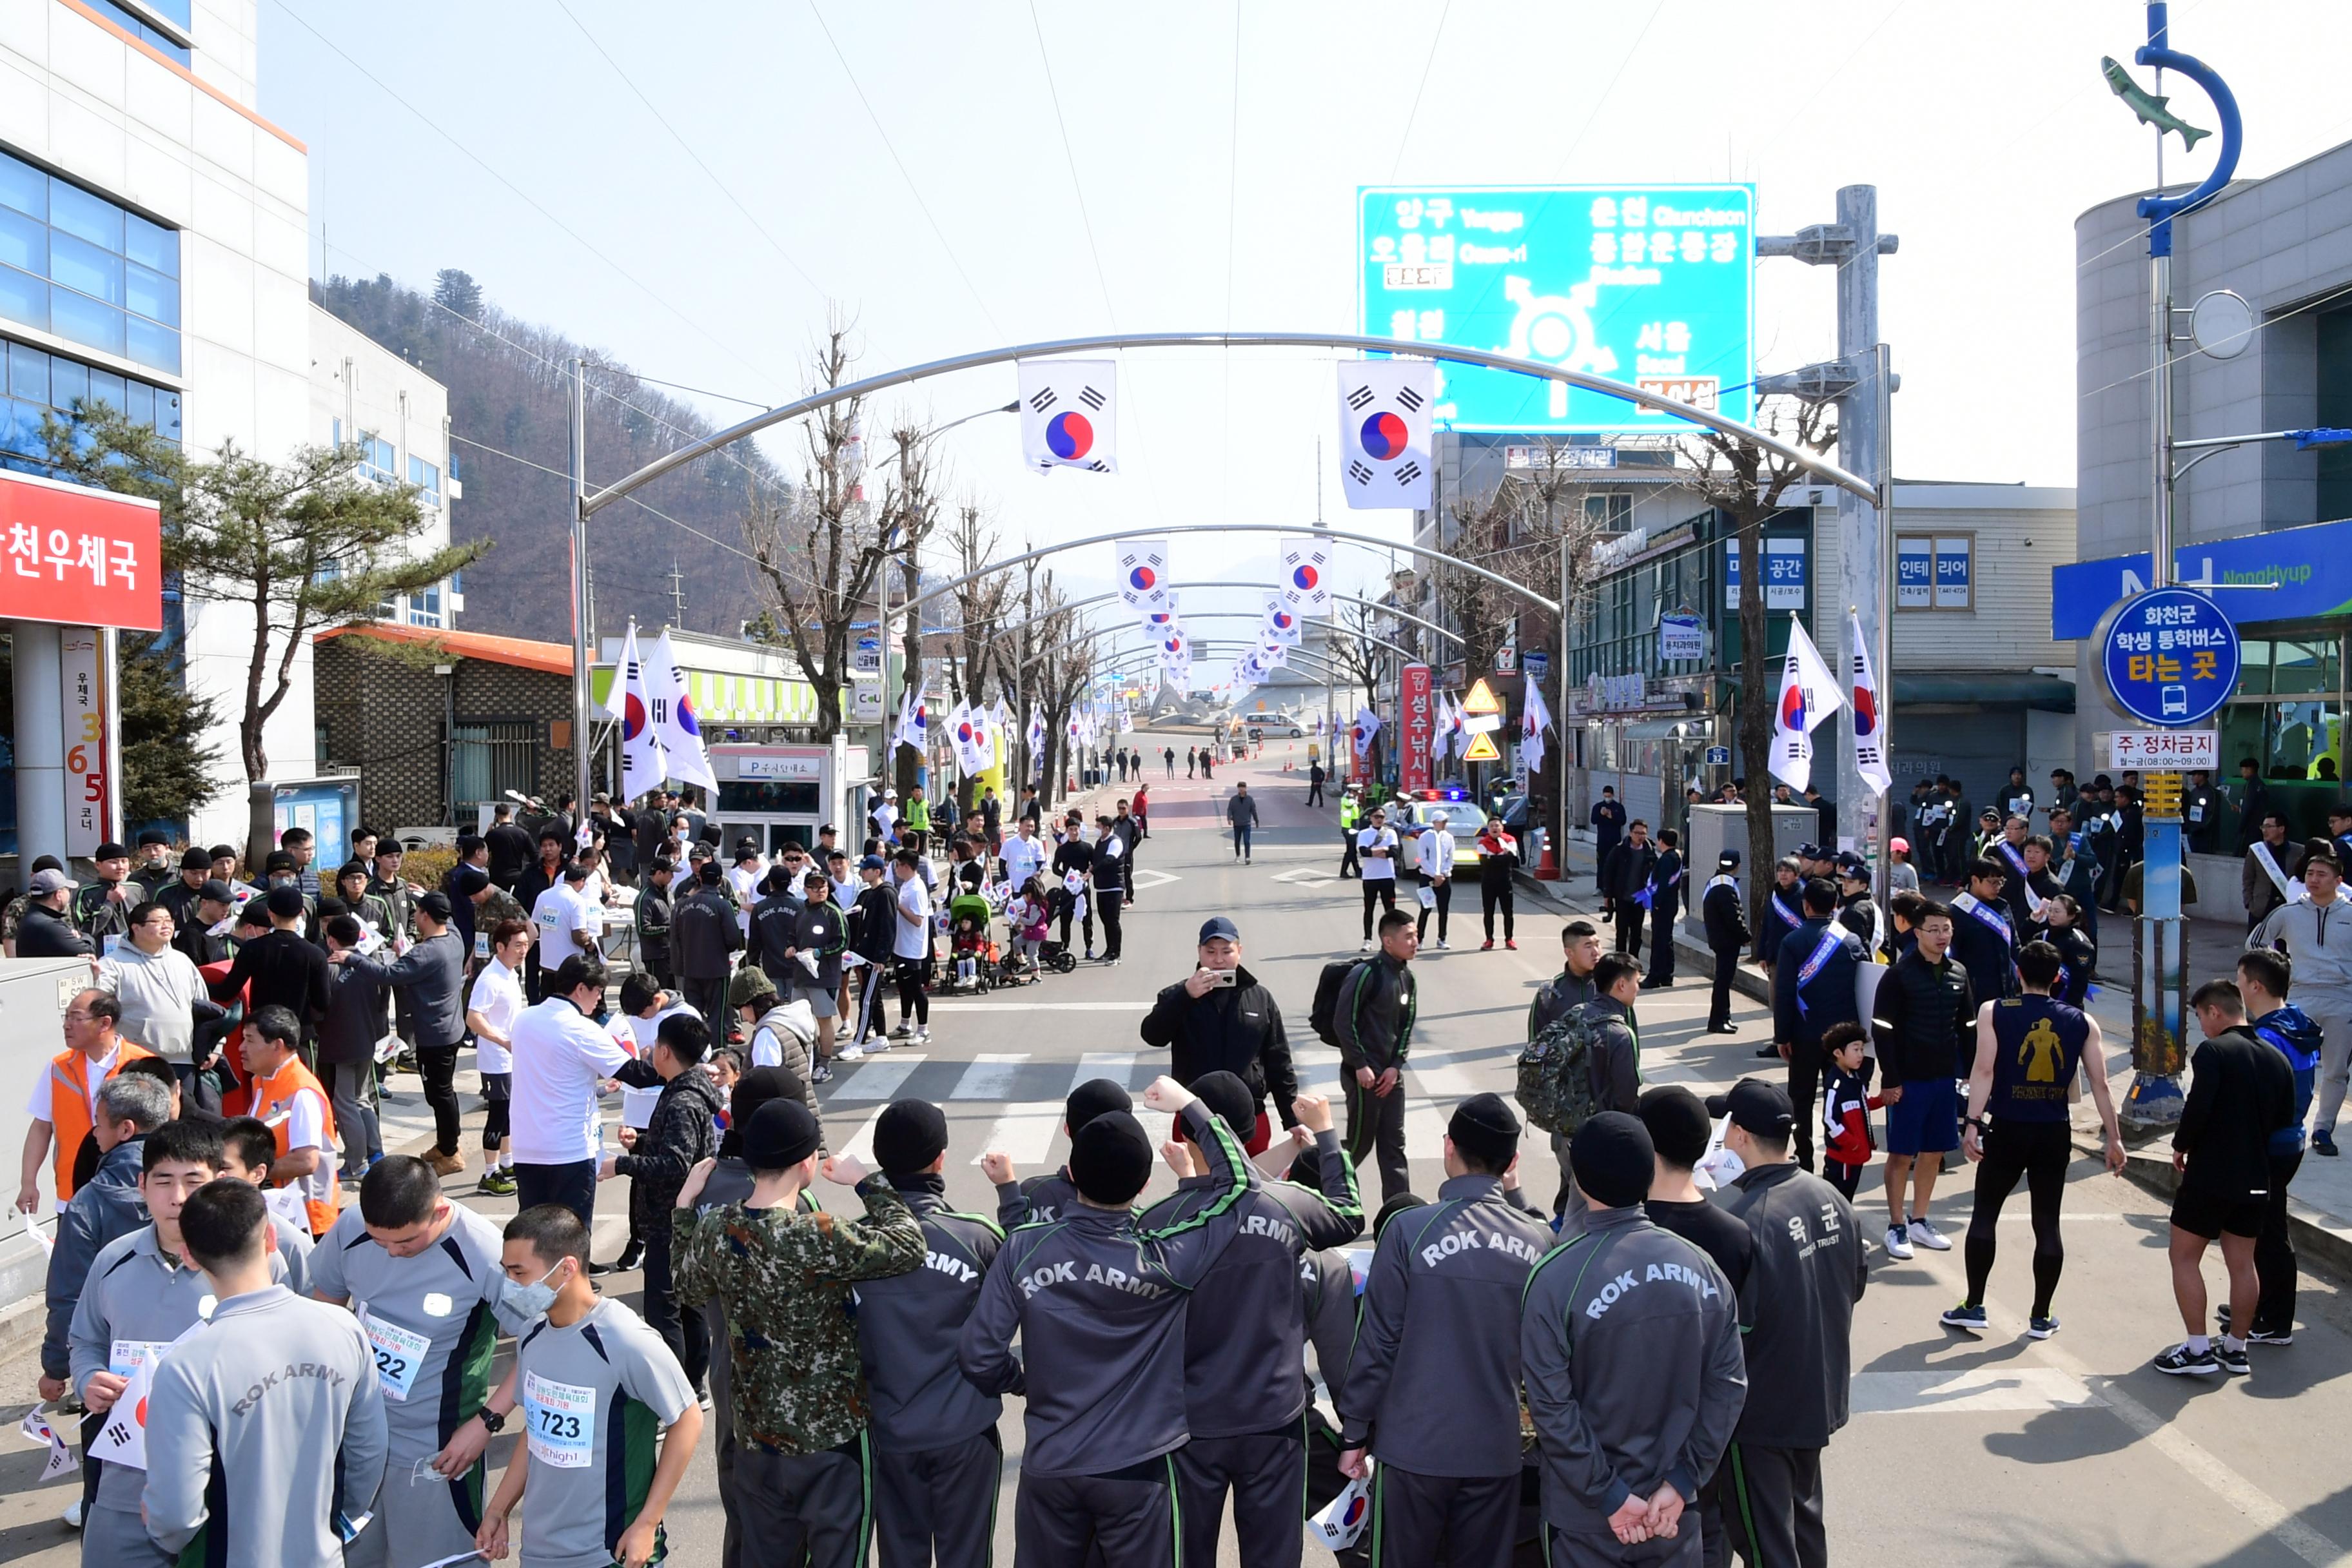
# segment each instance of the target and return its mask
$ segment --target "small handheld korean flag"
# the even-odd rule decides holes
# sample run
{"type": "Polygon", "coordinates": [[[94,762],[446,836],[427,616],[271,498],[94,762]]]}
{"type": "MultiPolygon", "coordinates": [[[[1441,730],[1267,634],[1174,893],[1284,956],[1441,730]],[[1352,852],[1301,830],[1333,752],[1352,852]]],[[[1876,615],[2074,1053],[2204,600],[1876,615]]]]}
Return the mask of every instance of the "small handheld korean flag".
{"type": "Polygon", "coordinates": [[[1118,565],[1118,591],[1125,602],[1143,617],[1147,626],[1153,625],[1155,616],[1173,616],[1175,607],[1168,591],[1169,549],[1166,538],[1143,538],[1118,541],[1115,546],[1118,565]]]}
{"type": "Polygon", "coordinates": [[[1800,792],[1809,784],[1812,755],[1810,732],[1844,703],[1842,689],[1793,613],[1774,724],[1770,769],[1773,776],[1800,792]]]}
{"type": "Polygon", "coordinates": [[[1112,361],[1048,360],[1022,362],[1018,367],[1021,428],[1024,463],[1042,473],[1056,467],[1071,467],[1101,473],[1115,473],[1116,365],[1112,361]]]}
{"type": "Polygon", "coordinates": [[[1330,564],[1337,552],[1337,542],[1323,536],[1285,537],[1280,540],[1282,561],[1281,594],[1290,606],[1305,615],[1325,612],[1331,601],[1330,564]]]}
{"type": "Polygon", "coordinates": [[[1880,697],[1869,655],[1869,649],[1856,612],[1850,609],[1848,635],[1853,651],[1853,687],[1851,728],[1857,773],[1873,791],[1883,795],[1892,790],[1892,777],[1885,752],[1880,697]]]}
{"type": "Polygon", "coordinates": [[[1363,360],[1339,364],[1340,458],[1346,501],[1350,509],[1427,509],[1431,503],[1431,459],[1430,407],[1435,395],[1435,363],[1427,361],[1363,360]]]}

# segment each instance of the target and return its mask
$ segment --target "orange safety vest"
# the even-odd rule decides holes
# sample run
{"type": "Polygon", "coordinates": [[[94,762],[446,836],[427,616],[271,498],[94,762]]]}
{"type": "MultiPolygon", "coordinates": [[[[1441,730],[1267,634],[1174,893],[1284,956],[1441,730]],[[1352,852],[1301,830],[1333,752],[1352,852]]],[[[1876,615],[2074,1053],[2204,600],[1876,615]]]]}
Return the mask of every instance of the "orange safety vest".
{"type": "MultiPolygon", "coordinates": [[[[297,1058],[291,1058],[272,1077],[255,1077],[251,1085],[253,1099],[250,1114],[270,1124],[279,1157],[288,1154],[289,1119],[282,1110],[296,1095],[306,1089],[318,1095],[320,1103],[323,1132],[330,1147],[321,1152],[321,1160],[332,1157],[337,1134],[330,1098],[317,1078],[297,1058]]],[[[313,1237],[324,1237],[340,1213],[340,1187],[331,1169],[325,1201],[304,1200],[307,1215],[313,1237]]]]}
{"type": "MultiPolygon", "coordinates": [[[[53,1177],[58,1202],[63,1204],[73,1195],[72,1170],[79,1151],[94,1128],[88,1074],[89,1059],[82,1052],[69,1048],[54,1058],[49,1067],[51,1123],[54,1131],[53,1177]]],[[[101,1081],[110,1080],[131,1060],[155,1054],[122,1038],[114,1066],[101,1081]]]]}

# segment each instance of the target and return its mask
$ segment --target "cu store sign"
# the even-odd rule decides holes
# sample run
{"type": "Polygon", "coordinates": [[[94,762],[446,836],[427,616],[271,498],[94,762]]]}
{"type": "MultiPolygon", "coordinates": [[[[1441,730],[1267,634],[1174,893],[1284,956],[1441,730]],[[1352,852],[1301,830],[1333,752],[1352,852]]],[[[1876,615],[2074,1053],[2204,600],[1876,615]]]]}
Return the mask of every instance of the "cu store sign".
{"type": "Polygon", "coordinates": [[[16,620],[158,632],[163,628],[159,506],[152,500],[19,475],[0,475],[0,621],[16,620]]]}

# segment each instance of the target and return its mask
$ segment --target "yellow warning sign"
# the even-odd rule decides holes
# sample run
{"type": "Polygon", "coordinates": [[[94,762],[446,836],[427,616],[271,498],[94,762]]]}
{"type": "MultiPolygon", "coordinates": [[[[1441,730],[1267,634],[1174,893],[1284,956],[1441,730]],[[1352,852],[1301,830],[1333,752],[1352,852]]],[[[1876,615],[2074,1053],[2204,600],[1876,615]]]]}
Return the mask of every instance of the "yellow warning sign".
{"type": "Polygon", "coordinates": [[[1492,692],[1484,678],[1480,678],[1475,683],[1462,702],[1461,710],[1466,714],[1475,715],[1501,712],[1502,705],[1492,692]]]}
{"type": "Polygon", "coordinates": [[[1489,733],[1481,732],[1474,735],[1470,744],[1463,758],[1464,762],[1477,761],[1499,761],[1500,757],[1489,733]]]}

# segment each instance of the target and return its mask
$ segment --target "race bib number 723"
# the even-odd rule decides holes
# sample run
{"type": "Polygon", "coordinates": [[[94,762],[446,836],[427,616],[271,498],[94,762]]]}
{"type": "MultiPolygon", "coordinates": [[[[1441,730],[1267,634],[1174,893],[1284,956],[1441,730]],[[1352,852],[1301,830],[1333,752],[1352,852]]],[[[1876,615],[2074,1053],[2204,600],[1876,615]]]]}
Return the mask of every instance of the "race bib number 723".
{"type": "Polygon", "coordinates": [[[557,1382],[526,1373],[522,1398],[527,1415],[527,1440],[531,1462],[563,1468],[586,1468],[593,1464],[597,1397],[593,1389],[557,1382]]]}

